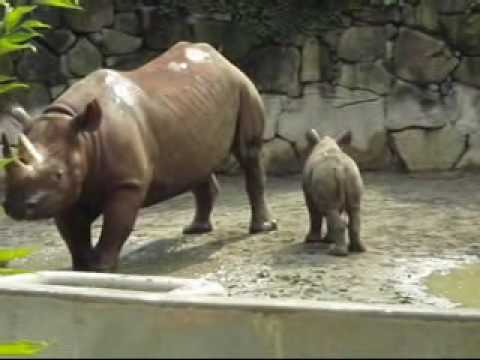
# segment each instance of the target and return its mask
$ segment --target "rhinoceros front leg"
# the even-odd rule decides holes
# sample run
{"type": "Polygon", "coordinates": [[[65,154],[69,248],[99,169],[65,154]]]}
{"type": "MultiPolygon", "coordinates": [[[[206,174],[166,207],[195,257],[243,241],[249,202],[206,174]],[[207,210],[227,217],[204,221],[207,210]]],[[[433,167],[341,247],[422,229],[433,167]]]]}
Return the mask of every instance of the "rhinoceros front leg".
{"type": "Polygon", "coordinates": [[[91,241],[91,225],[96,216],[89,216],[82,212],[75,209],[72,209],[55,218],[56,225],[70,252],[72,260],[72,269],[76,271],[88,271],[92,270],[93,252],[91,241]]]}
{"type": "Polygon", "coordinates": [[[99,241],[94,250],[95,256],[95,262],[94,266],[97,272],[106,272],[115,271],[117,267],[119,255],[123,245],[133,229],[138,212],[144,200],[144,192],[136,189],[127,188],[118,190],[112,194],[106,204],[103,211],[103,225],[99,241]]]}
{"type": "Polygon", "coordinates": [[[245,172],[246,188],[250,203],[252,214],[250,229],[250,233],[256,233],[276,230],[277,226],[276,221],[272,219],[266,204],[264,192],[265,182],[265,173],[262,161],[261,160],[261,145],[257,145],[253,143],[247,145],[244,153],[236,148],[234,154],[245,172]]]}
{"type": "Polygon", "coordinates": [[[192,223],[183,229],[183,234],[198,234],[210,232],[213,228],[211,223],[210,218],[214,203],[219,191],[219,187],[218,182],[214,174],[209,176],[208,180],[196,186],[193,190],[196,206],[195,215],[192,223]]]}

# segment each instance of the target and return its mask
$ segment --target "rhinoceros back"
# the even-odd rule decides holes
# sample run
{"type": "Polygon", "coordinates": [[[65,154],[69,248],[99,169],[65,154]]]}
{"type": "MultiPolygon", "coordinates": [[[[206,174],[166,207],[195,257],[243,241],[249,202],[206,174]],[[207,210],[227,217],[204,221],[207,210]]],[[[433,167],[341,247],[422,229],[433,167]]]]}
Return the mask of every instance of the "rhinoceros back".
{"type": "MultiPolygon", "coordinates": [[[[97,142],[102,144],[109,154],[125,154],[129,161],[138,163],[137,170],[145,172],[141,176],[150,177],[151,186],[173,194],[183,191],[210,174],[228,156],[237,130],[241,93],[248,86],[250,91],[253,86],[243,74],[212,47],[206,44],[178,43],[162,55],[136,70],[125,72],[110,70],[98,70],[74,85],[57,100],[80,112],[92,98],[97,98],[103,110],[102,124],[96,136],[100,138],[97,142]]],[[[106,169],[114,159],[104,158],[106,169]]],[[[132,176],[130,173],[118,176],[132,176]]]]}

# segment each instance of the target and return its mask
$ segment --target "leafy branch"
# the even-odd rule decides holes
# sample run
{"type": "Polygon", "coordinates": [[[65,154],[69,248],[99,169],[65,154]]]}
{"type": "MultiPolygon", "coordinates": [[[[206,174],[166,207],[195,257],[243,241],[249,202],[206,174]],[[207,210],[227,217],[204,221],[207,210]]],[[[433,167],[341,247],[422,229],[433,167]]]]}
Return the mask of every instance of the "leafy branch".
{"type": "MultiPolygon", "coordinates": [[[[80,10],[82,9],[79,4],[79,0],[37,0],[33,1],[33,5],[13,7],[8,0],[0,0],[0,5],[4,10],[3,18],[0,22],[0,56],[4,56],[16,52],[24,50],[37,51],[36,47],[30,42],[35,38],[44,36],[38,30],[49,29],[51,26],[38,20],[26,18],[39,6],[44,6],[80,10]]],[[[17,81],[13,76],[0,75],[0,95],[13,90],[23,88],[28,88],[28,85],[17,81]]]]}

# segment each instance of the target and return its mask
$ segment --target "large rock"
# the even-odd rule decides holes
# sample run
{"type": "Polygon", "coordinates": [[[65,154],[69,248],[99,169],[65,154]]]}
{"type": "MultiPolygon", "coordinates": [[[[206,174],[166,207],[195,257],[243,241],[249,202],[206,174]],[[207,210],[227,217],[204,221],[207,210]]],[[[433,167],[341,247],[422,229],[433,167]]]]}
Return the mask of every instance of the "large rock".
{"type": "Polygon", "coordinates": [[[0,69],[1,69],[0,73],[3,75],[14,75],[15,71],[15,67],[13,61],[10,57],[6,56],[0,56],[0,69]]]}
{"type": "Polygon", "coordinates": [[[192,20],[193,39],[198,42],[206,42],[215,47],[216,48],[223,48],[224,42],[224,35],[230,23],[214,19],[204,18],[196,18],[192,20]]]}
{"type": "MultiPolygon", "coordinates": [[[[57,28],[61,26],[62,22],[62,12],[57,8],[42,6],[38,6],[33,13],[33,17],[37,20],[41,21],[48,24],[53,28],[57,28]]],[[[75,9],[71,11],[76,11],[75,9]]]]}
{"type": "Polygon", "coordinates": [[[405,80],[421,84],[436,83],[440,82],[446,79],[447,77],[457,65],[458,61],[444,42],[436,39],[424,33],[414,30],[404,28],[400,30],[399,36],[394,48],[394,71],[397,76],[405,80]]]}
{"type": "Polygon", "coordinates": [[[435,130],[410,129],[399,132],[392,133],[393,140],[398,154],[404,163],[408,171],[441,171],[453,169],[465,149],[466,137],[449,125],[443,128],[435,130]]]}
{"type": "Polygon", "coordinates": [[[103,27],[107,27],[112,25],[114,21],[114,15],[113,0],[83,0],[82,3],[83,11],[70,11],[64,12],[66,22],[69,28],[77,32],[84,33],[100,31],[103,27]]]}
{"type": "Polygon", "coordinates": [[[378,94],[384,95],[390,91],[393,78],[385,69],[381,60],[376,61],[378,62],[371,63],[343,64],[341,67],[340,76],[338,80],[338,84],[352,89],[357,89],[370,90],[378,94]]]}
{"type": "Polygon", "coordinates": [[[254,81],[260,91],[287,94],[291,96],[299,96],[301,91],[300,85],[298,77],[300,66],[301,55],[297,49],[292,47],[271,46],[260,49],[251,55],[251,60],[246,67],[246,72],[254,81]]]}
{"type": "Polygon", "coordinates": [[[453,89],[452,97],[455,102],[456,114],[454,123],[459,132],[466,134],[475,133],[480,131],[480,90],[466,85],[456,84],[453,89]]]}
{"type": "Polygon", "coordinates": [[[425,29],[430,32],[438,32],[440,28],[439,18],[440,19],[438,6],[440,2],[437,0],[422,0],[416,6],[404,5],[404,11],[405,22],[408,26],[425,29]]]}
{"type": "Polygon", "coordinates": [[[262,152],[263,162],[266,170],[268,174],[277,176],[300,173],[302,166],[297,156],[292,145],[288,142],[279,138],[276,138],[264,144],[262,152]]]}
{"type": "Polygon", "coordinates": [[[115,55],[120,55],[125,54],[132,53],[136,51],[141,47],[142,43],[142,39],[138,37],[133,36],[114,30],[106,29],[102,29],[103,40],[102,47],[102,51],[106,56],[115,55]]]}
{"type": "Polygon", "coordinates": [[[140,21],[137,14],[133,12],[126,12],[124,13],[116,13],[114,20],[114,29],[121,32],[132,35],[137,35],[141,33],[140,21]]]}
{"type": "Polygon", "coordinates": [[[357,62],[374,61],[385,56],[386,34],[383,26],[366,26],[364,27],[352,27],[343,33],[339,41],[338,48],[338,56],[342,59],[351,62],[357,62]]]}
{"type": "Polygon", "coordinates": [[[261,39],[252,28],[231,21],[227,27],[223,35],[223,41],[222,45],[223,53],[226,57],[238,65],[250,54],[251,50],[261,43],[261,39]]]}
{"type": "Polygon", "coordinates": [[[45,34],[44,39],[49,48],[56,52],[58,54],[62,54],[66,51],[71,48],[71,46],[76,42],[76,37],[73,32],[67,29],[58,29],[56,30],[50,31],[45,34]]]}
{"type": "Polygon", "coordinates": [[[49,90],[44,84],[40,83],[29,83],[29,88],[27,89],[16,91],[14,96],[15,100],[19,103],[32,115],[36,115],[43,111],[43,110],[51,101],[49,90]]]}
{"type": "Polygon", "coordinates": [[[137,68],[145,64],[159,55],[159,52],[150,51],[146,50],[141,50],[131,54],[123,55],[119,56],[107,57],[105,60],[105,64],[108,68],[112,68],[120,70],[132,70],[137,68]]]}
{"type": "Polygon", "coordinates": [[[115,6],[115,10],[119,12],[123,12],[132,11],[140,7],[143,1],[139,0],[114,0],[115,6]]]}
{"type": "Polygon", "coordinates": [[[150,49],[155,50],[166,50],[179,41],[190,41],[194,39],[189,26],[183,18],[176,18],[166,17],[164,13],[159,9],[155,7],[143,7],[140,13],[141,22],[146,46],[150,49]]]}
{"type": "Polygon", "coordinates": [[[438,9],[440,13],[448,14],[461,13],[462,13],[466,11],[468,6],[469,0],[434,0],[438,2],[438,9]]]}
{"type": "Polygon", "coordinates": [[[480,38],[478,35],[480,32],[480,13],[471,13],[455,16],[442,16],[441,21],[442,27],[448,40],[465,55],[470,56],[480,56],[480,38]]]}
{"type": "Polygon", "coordinates": [[[364,23],[374,25],[383,25],[387,23],[394,22],[399,22],[401,17],[400,11],[399,7],[393,6],[388,7],[379,9],[379,8],[365,6],[361,6],[360,8],[354,9],[350,12],[351,16],[356,23],[364,23]]]}
{"type": "Polygon", "coordinates": [[[321,134],[337,136],[347,130],[352,132],[352,145],[346,148],[347,152],[352,155],[362,169],[383,169],[387,160],[387,136],[384,126],[384,102],[383,98],[367,91],[354,91],[339,87],[333,88],[325,84],[312,84],[304,87],[304,97],[297,99],[290,99],[280,116],[279,121],[278,135],[295,144],[299,154],[303,155],[306,147],[305,132],[311,128],[315,128],[321,134]]]}
{"type": "Polygon", "coordinates": [[[303,82],[313,82],[328,80],[328,71],[331,66],[329,51],[327,47],[321,44],[316,37],[310,37],[306,39],[302,49],[302,63],[300,80],[303,82]]]}
{"type": "Polygon", "coordinates": [[[466,152],[463,155],[458,163],[455,167],[457,169],[476,170],[480,170],[480,132],[476,132],[468,135],[468,143],[466,152]]]}
{"type": "Polygon", "coordinates": [[[386,127],[390,130],[399,130],[411,127],[432,128],[439,128],[444,126],[448,123],[454,121],[458,115],[454,97],[441,97],[438,92],[427,91],[415,86],[401,81],[397,81],[387,99],[386,108],[386,127]]]}
{"type": "Polygon", "coordinates": [[[85,38],[81,38],[77,43],[68,53],[66,58],[69,70],[73,75],[82,77],[97,69],[102,67],[102,56],[99,50],[89,41],[85,38]]]}
{"type": "Polygon", "coordinates": [[[465,84],[480,87],[480,77],[477,75],[480,74],[480,57],[463,57],[459,65],[453,74],[453,78],[465,84]]]}
{"type": "Polygon", "coordinates": [[[63,76],[59,71],[60,63],[60,59],[44,46],[39,44],[34,44],[37,48],[37,52],[25,52],[17,66],[17,72],[20,78],[25,81],[41,81],[50,84],[55,84],[63,81],[63,76]]]}
{"type": "Polygon", "coordinates": [[[266,116],[265,127],[263,137],[264,140],[269,140],[273,139],[276,135],[278,126],[278,121],[279,117],[283,110],[285,106],[287,101],[286,96],[278,95],[262,94],[262,98],[264,103],[265,109],[265,118],[266,116]]]}

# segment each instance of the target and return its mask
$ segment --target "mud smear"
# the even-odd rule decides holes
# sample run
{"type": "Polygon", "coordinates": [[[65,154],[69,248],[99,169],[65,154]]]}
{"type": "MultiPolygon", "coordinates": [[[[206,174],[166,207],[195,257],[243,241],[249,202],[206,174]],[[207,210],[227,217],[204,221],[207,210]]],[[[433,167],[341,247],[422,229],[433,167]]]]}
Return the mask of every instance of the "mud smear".
{"type": "MultiPolygon", "coordinates": [[[[451,269],[479,261],[480,246],[478,217],[480,213],[480,174],[412,176],[390,173],[372,173],[363,173],[366,190],[363,203],[361,233],[368,252],[341,258],[328,255],[326,247],[305,245],[304,240],[308,227],[308,217],[298,176],[282,178],[269,178],[267,182],[267,199],[271,210],[279,225],[279,231],[266,234],[248,235],[250,210],[245,191],[243,177],[220,177],[221,191],[211,219],[215,228],[212,233],[199,236],[184,236],[181,229],[193,219],[193,195],[187,194],[141,211],[134,231],[123,249],[119,271],[124,273],[168,275],[209,279],[219,281],[228,289],[231,296],[246,297],[287,298],[396,304],[411,304],[421,306],[452,307],[452,303],[429,292],[424,282],[425,278],[433,272],[451,269]]],[[[52,222],[16,222],[1,215],[0,220],[0,247],[36,247],[40,249],[29,258],[15,261],[11,266],[28,270],[53,269],[70,269],[70,256],[52,222]]],[[[98,237],[101,227],[101,218],[94,226],[94,238],[98,237]]]]}

